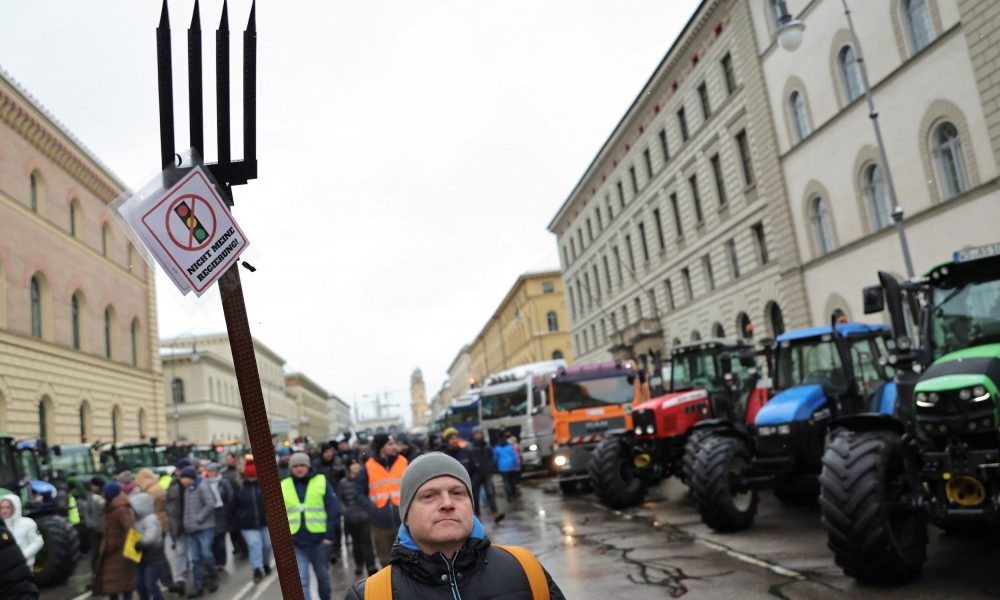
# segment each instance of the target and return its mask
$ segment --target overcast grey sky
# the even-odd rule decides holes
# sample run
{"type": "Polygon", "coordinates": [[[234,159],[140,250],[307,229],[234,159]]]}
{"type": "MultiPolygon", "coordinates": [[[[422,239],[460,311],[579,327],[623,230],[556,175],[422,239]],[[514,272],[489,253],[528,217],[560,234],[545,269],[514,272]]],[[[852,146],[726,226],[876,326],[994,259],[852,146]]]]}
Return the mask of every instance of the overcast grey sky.
{"type": "MultiPolygon", "coordinates": [[[[236,189],[235,217],[252,243],[244,257],[257,267],[257,273],[242,272],[252,333],[304,373],[348,401],[377,391],[407,390],[412,369],[421,366],[431,395],[438,389],[457,350],[472,340],[520,272],[559,265],[554,238],[546,226],[697,6],[697,0],[440,0],[272,2],[258,2],[258,180],[236,189]]],[[[159,0],[0,0],[0,64],[128,185],[136,189],[156,172],[159,160],[154,29],[161,9],[159,0]]],[[[161,273],[156,282],[161,337],[220,331],[225,327],[217,292],[183,298],[161,273]]],[[[187,144],[186,32],[194,0],[171,0],[178,148],[187,144]]],[[[201,1],[206,84],[206,156],[214,161],[214,31],[222,9],[222,0],[201,1]]],[[[234,122],[241,118],[241,35],[249,12],[250,0],[229,3],[233,51],[232,81],[234,122]]],[[[241,129],[235,126],[233,155],[242,156],[241,129]]]]}

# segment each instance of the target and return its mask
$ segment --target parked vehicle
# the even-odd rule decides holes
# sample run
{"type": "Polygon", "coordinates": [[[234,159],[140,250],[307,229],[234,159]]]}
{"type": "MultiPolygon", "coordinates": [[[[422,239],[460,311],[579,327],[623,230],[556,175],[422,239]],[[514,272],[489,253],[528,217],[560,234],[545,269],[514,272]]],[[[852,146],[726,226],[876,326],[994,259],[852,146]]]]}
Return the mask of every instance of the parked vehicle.
{"type": "Polygon", "coordinates": [[[637,405],[632,414],[633,428],[611,434],[597,446],[589,466],[590,481],[601,502],[612,508],[619,509],[637,505],[643,501],[648,487],[667,477],[676,476],[687,482],[697,451],[700,438],[721,427],[736,427],[745,431],[767,399],[767,389],[758,385],[759,375],[756,352],[746,341],[717,339],[698,342],[676,348],[671,352],[671,373],[670,386],[666,393],[637,405]]]}
{"type": "Polygon", "coordinates": [[[605,362],[559,369],[549,380],[549,398],[554,428],[553,462],[561,491],[567,495],[589,486],[590,477],[588,467],[598,443],[614,430],[631,430],[633,425],[631,412],[634,408],[649,398],[649,390],[645,373],[639,371],[633,361],[620,362],[605,362]]]}
{"type": "Polygon", "coordinates": [[[876,412],[892,420],[896,405],[895,387],[883,363],[889,330],[886,326],[855,323],[838,324],[788,332],[778,336],[775,342],[773,383],[776,394],[757,412],[751,428],[738,427],[733,423],[716,427],[700,442],[691,478],[691,488],[703,522],[717,531],[737,531],[751,526],[756,515],[759,489],[772,488],[779,499],[787,503],[815,502],[818,496],[818,475],[827,431],[833,419],[861,413],[876,412]]]}
{"type": "Polygon", "coordinates": [[[487,434],[491,443],[495,444],[500,433],[505,431],[517,437],[523,469],[550,469],[553,455],[553,421],[548,399],[549,378],[559,369],[567,367],[565,360],[554,360],[521,365],[489,376],[480,390],[480,424],[487,434]]]}
{"type": "Polygon", "coordinates": [[[102,445],[100,453],[102,467],[107,475],[112,477],[126,469],[135,473],[144,468],[148,468],[159,474],[167,474],[172,471],[172,463],[168,466],[165,460],[165,453],[157,451],[155,438],[150,441],[118,442],[102,445]]]}
{"type": "Polygon", "coordinates": [[[944,528],[970,526],[980,529],[1000,526],[1000,243],[955,253],[953,260],[933,267],[923,278],[900,284],[891,274],[879,272],[880,285],[864,289],[865,313],[874,313],[888,307],[893,333],[888,362],[895,367],[895,380],[899,393],[899,421],[865,415],[836,423],[824,453],[820,505],[836,562],[850,577],[869,582],[904,582],[920,576],[926,556],[928,522],[944,528]]]}
{"type": "Polygon", "coordinates": [[[471,440],[472,431],[478,427],[480,423],[480,403],[478,394],[470,392],[452,401],[448,411],[448,425],[458,430],[460,437],[465,440],[471,440]]]}

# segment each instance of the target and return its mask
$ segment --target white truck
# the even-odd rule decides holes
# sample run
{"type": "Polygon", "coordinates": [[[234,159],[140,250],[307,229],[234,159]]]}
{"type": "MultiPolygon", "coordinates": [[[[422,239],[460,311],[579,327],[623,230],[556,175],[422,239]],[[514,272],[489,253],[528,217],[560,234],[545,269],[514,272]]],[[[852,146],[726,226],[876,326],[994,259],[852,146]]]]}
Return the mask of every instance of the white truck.
{"type": "Polygon", "coordinates": [[[565,360],[554,360],[521,365],[488,376],[479,392],[480,426],[488,436],[491,444],[495,444],[502,430],[512,434],[518,439],[522,464],[524,469],[549,469],[553,451],[553,423],[548,400],[548,384],[550,376],[560,368],[566,367],[565,360]]]}

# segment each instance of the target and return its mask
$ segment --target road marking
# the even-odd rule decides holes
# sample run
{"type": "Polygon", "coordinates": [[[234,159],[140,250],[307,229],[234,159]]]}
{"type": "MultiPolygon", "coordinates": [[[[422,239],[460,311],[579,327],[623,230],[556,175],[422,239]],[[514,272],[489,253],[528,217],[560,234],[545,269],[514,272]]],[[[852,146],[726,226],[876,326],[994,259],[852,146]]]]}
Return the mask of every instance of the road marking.
{"type": "Polygon", "coordinates": [[[86,600],[92,597],[92,592],[88,591],[72,599],[73,600],[86,600]]]}
{"type": "Polygon", "coordinates": [[[255,584],[251,581],[243,586],[237,594],[233,596],[231,600],[241,600],[249,591],[255,584]]]}
{"type": "Polygon", "coordinates": [[[767,561],[738,551],[721,544],[707,540],[702,538],[696,537],[694,541],[709,548],[726,554],[738,560],[763,568],[783,577],[799,580],[807,580],[806,576],[798,572],[767,561]]]}
{"type": "Polygon", "coordinates": [[[273,577],[269,576],[265,579],[263,583],[252,597],[251,600],[258,600],[266,589],[268,589],[275,581],[279,581],[276,572],[273,577]]]}

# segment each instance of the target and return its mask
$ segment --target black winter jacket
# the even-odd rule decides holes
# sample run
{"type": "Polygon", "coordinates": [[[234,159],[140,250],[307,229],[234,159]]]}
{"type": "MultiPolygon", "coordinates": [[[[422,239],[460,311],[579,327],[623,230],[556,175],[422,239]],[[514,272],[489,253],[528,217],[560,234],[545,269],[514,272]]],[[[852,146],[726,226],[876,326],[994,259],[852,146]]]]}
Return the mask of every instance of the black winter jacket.
{"type": "MultiPolygon", "coordinates": [[[[391,553],[393,600],[489,600],[493,599],[512,600],[532,600],[528,579],[517,560],[508,552],[492,546],[477,520],[472,534],[450,562],[440,553],[430,556],[419,550],[404,526],[400,528],[399,534],[391,553]]],[[[345,600],[363,600],[366,579],[355,584],[346,594],[345,600]]],[[[565,600],[564,595],[546,570],[551,600],[565,600]]]]}
{"type": "Polygon", "coordinates": [[[244,480],[241,485],[237,494],[234,499],[234,517],[236,527],[240,529],[258,529],[267,527],[265,510],[258,482],[255,478],[254,480],[244,480]]]}
{"type": "Polygon", "coordinates": [[[451,448],[449,447],[444,450],[444,453],[450,456],[463,465],[469,474],[470,478],[475,478],[478,472],[476,460],[472,452],[466,448],[451,448]]]}
{"type": "Polygon", "coordinates": [[[371,516],[365,503],[359,498],[363,496],[367,498],[367,489],[361,489],[359,483],[360,477],[351,479],[348,475],[340,481],[337,486],[336,491],[345,520],[349,523],[361,523],[370,522],[371,516]]]}
{"type": "Polygon", "coordinates": [[[32,570],[28,565],[10,530],[6,528],[4,522],[0,519],[0,598],[7,600],[33,600],[39,598],[39,591],[36,585],[32,570]]]}
{"type": "Polygon", "coordinates": [[[484,440],[480,441],[474,441],[470,444],[469,449],[473,456],[477,465],[478,475],[482,478],[487,478],[491,475],[496,472],[496,466],[493,457],[492,447],[484,440]]]}

